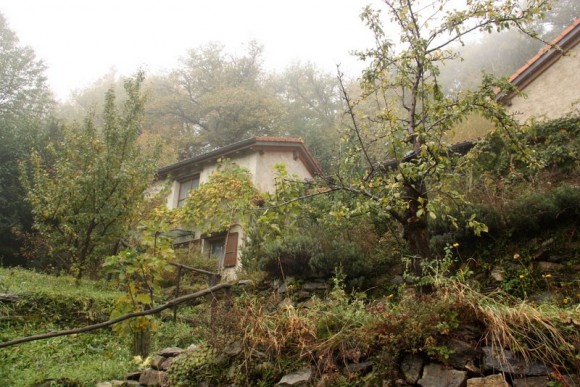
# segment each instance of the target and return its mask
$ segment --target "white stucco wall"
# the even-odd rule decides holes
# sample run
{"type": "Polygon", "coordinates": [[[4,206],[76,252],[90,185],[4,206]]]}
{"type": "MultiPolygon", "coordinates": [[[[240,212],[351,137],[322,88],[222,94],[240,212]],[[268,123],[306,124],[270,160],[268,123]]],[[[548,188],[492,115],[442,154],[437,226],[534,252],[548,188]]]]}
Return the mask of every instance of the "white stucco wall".
{"type": "MultiPolygon", "coordinates": [[[[230,160],[240,166],[249,170],[252,176],[252,182],[259,191],[273,193],[275,190],[275,182],[276,172],[275,165],[281,163],[285,164],[289,175],[296,175],[300,179],[312,179],[313,177],[301,160],[295,156],[293,151],[268,150],[263,152],[257,151],[245,154],[241,154],[237,157],[230,157],[230,160]]],[[[217,169],[217,162],[202,165],[198,170],[200,180],[200,184],[207,182],[212,173],[217,169]]],[[[177,205],[180,183],[176,179],[171,184],[171,190],[168,196],[167,203],[168,208],[175,208],[177,205]]]]}
{"type": "Polygon", "coordinates": [[[527,96],[516,96],[511,101],[511,106],[507,106],[508,111],[514,113],[518,121],[522,123],[533,117],[539,120],[545,120],[559,118],[571,112],[577,112],[580,108],[580,45],[577,45],[553,64],[526,87],[522,91],[527,96]]]}
{"type": "Polygon", "coordinates": [[[303,180],[312,179],[313,177],[300,159],[294,157],[294,152],[280,151],[269,151],[262,154],[257,154],[257,167],[253,183],[259,191],[264,192],[274,193],[275,191],[276,164],[285,164],[289,175],[296,175],[298,178],[303,180]]]}
{"type": "MultiPolygon", "coordinates": [[[[275,165],[281,163],[285,164],[289,175],[295,175],[300,179],[312,179],[313,177],[294,151],[270,150],[261,151],[255,150],[250,152],[240,153],[237,155],[227,157],[233,162],[240,166],[249,170],[252,176],[252,182],[259,191],[273,193],[275,190],[275,182],[276,172],[275,165]]],[[[240,252],[244,244],[246,237],[246,231],[239,224],[231,226],[230,233],[238,233],[238,256],[236,267],[221,269],[222,280],[230,280],[236,278],[236,273],[242,269],[242,263],[240,257],[240,252]]],[[[185,176],[191,176],[195,174],[199,174],[200,184],[207,182],[212,173],[217,169],[218,163],[215,162],[201,164],[200,166],[189,169],[185,176]]],[[[175,180],[170,183],[171,190],[167,199],[167,204],[168,208],[173,208],[177,207],[180,184],[178,180],[175,180]]],[[[195,231],[194,239],[200,239],[199,231],[195,231]]],[[[205,251],[205,241],[202,240],[201,247],[205,251]]]]}

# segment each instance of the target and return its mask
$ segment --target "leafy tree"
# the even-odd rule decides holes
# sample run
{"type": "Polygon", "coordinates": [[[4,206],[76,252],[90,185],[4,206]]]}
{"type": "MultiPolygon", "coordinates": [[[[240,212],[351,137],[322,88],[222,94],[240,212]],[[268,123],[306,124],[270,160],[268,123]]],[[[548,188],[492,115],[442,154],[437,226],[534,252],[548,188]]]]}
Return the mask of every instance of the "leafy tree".
{"type": "Polygon", "coordinates": [[[180,159],[253,136],[277,133],[274,120],[281,114],[280,106],[272,89],[265,87],[260,62],[262,48],[252,41],[245,56],[227,56],[224,52],[223,46],[215,43],[189,51],[187,56],[182,59],[180,68],[172,72],[169,77],[158,79],[152,88],[155,98],[152,102],[158,114],[179,139],[179,146],[180,159]]]}
{"type": "Polygon", "coordinates": [[[64,142],[58,148],[52,147],[54,166],[50,168],[43,164],[44,159],[37,154],[32,157],[32,179],[22,178],[28,190],[28,199],[33,208],[36,229],[49,247],[49,255],[57,269],[75,273],[79,279],[87,272],[96,270],[105,256],[116,253],[120,240],[144,196],[144,192],[151,182],[155,168],[155,157],[141,151],[137,143],[143,111],[144,99],[140,92],[144,75],[138,74],[135,78],[125,81],[125,88],[128,98],[121,113],[115,106],[115,95],[112,90],[107,93],[102,119],[102,127],[94,125],[94,117],[88,116],[82,127],[73,126],[66,129],[64,142]]]}
{"type": "Polygon", "coordinates": [[[338,81],[335,75],[326,73],[316,67],[311,63],[294,63],[281,74],[272,78],[273,85],[284,109],[281,126],[284,134],[291,136],[303,138],[305,142],[321,164],[324,170],[330,171],[332,165],[336,164],[339,144],[340,134],[338,128],[338,118],[343,109],[338,81]]]}
{"type": "MultiPolygon", "coordinates": [[[[431,255],[427,230],[428,220],[442,216],[457,225],[457,220],[450,216],[450,206],[463,203],[463,196],[449,185],[449,177],[454,174],[451,146],[444,141],[445,137],[454,127],[471,113],[478,112],[493,122],[502,133],[508,134],[518,129],[517,124],[495,100],[496,92],[511,87],[506,83],[486,75],[478,89],[444,93],[438,79],[442,64],[459,58],[452,45],[461,41],[472,32],[522,28],[528,23],[541,17],[548,4],[544,1],[532,1],[525,5],[509,0],[499,2],[490,0],[469,1],[462,7],[450,10],[446,1],[425,2],[409,0],[384,0],[392,22],[388,29],[384,26],[379,12],[367,7],[361,16],[375,35],[376,47],[360,53],[361,58],[370,60],[370,65],[364,73],[362,82],[363,98],[377,101],[377,109],[373,115],[359,114],[356,103],[345,92],[345,97],[352,119],[352,129],[344,139],[349,152],[344,156],[341,174],[330,182],[331,187],[346,190],[363,198],[352,211],[373,211],[388,216],[400,225],[410,253],[414,258],[412,268],[416,274],[421,274],[421,261],[431,255]],[[383,156],[375,159],[367,149],[370,142],[382,144],[383,156]],[[398,44],[392,43],[386,31],[400,38],[398,44]]],[[[487,229],[472,216],[467,216],[466,224],[478,233],[487,229]]]]}
{"type": "Polygon", "coordinates": [[[4,17],[0,13],[0,261],[16,262],[16,257],[20,246],[15,234],[29,229],[32,223],[30,209],[24,200],[24,191],[19,181],[18,161],[27,159],[32,148],[43,142],[48,132],[45,128],[45,122],[49,115],[53,102],[45,77],[45,65],[37,59],[32,48],[20,45],[17,36],[10,30],[4,17]]]}

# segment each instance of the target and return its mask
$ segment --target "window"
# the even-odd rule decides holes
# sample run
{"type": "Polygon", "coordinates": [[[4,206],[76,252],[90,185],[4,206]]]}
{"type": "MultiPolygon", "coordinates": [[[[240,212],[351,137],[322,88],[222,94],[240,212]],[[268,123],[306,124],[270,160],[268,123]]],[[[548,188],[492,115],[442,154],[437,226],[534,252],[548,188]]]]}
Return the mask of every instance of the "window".
{"type": "Polygon", "coordinates": [[[225,246],[225,239],[223,238],[218,238],[220,239],[210,240],[209,243],[209,253],[210,257],[219,259],[220,260],[223,258],[225,246]]]}
{"type": "Polygon", "coordinates": [[[225,236],[214,237],[205,239],[206,246],[204,250],[210,259],[217,259],[219,268],[224,268],[235,267],[237,263],[238,233],[234,232],[228,234],[225,236]]]}
{"type": "Polygon", "coordinates": [[[199,185],[199,175],[196,175],[189,178],[183,180],[179,182],[179,190],[178,194],[177,207],[182,207],[187,199],[189,192],[193,189],[197,188],[199,185]]]}

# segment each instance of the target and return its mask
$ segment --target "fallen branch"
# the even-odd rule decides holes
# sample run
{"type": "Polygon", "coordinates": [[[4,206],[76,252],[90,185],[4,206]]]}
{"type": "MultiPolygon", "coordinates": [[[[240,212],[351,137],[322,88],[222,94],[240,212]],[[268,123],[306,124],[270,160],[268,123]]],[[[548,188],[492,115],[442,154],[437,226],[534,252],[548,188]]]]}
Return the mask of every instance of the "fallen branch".
{"type": "Polygon", "coordinates": [[[175,306],[218,291],[231,288],[237,282],[232,282],[228,283],[222,283],[194,293],[178,297],[169,301],[164,304],[154,308],[139,312],[135,312],[124,315],[114,319],[81,328],[61,331],[51,332],[43,334],[25,337],[5,342],[0,343],[0,348],[7,347],[23,343],[61,336],[83,333],[100,329],[111,326],[118,323],[131,318],[155,314],[175,306]]]}

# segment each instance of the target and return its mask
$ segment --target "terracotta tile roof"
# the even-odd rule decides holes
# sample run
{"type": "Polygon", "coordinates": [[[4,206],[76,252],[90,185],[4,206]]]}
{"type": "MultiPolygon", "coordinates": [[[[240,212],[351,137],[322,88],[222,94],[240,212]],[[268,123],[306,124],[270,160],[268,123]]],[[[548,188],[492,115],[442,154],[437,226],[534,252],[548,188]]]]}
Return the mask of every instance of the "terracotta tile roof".
{"type": "Polygon", "coordinates": [[[548,45],[544,47],[532,58],[523,66],[516,71],[508,80],[515,85],[521,90],[536,78],[567,51],[580,42],[580,19],[576,19],[571,25],[564,30],[548,45]]]}
{"type": "Polygon", "coordinates": [[[157,171],[157,175],[162,178],[173,172],[185,166],[217,159],[217,158],[229,156],[243,150],[250,150],[256,147],[261,147],[271,149],[283,147],[285,149],[294,149],[298,151],[308,170],[314,175],[322,175],[322,169],[301,138],[289,137],[278,137],[262,136],[260,137],[255,137],[243,140],[208,152],[161,168],[157,171]]]}
{"type": "Polygon", "coordinates": [[[287,137],[278,137],[262,136],[260,137],[255,137],[256,142],[257,141],[266,142],[279,142],[298,143],[304,143],[303,139],[301,138],[287,137]]]}

